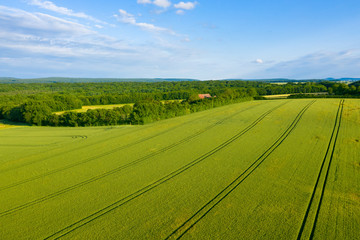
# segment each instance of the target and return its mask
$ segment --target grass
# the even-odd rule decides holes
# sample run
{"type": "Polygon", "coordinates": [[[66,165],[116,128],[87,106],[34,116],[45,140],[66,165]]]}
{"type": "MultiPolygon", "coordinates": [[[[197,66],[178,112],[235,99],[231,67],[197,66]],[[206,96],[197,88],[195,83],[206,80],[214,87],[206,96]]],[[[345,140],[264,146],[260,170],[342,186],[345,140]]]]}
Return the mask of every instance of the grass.
{"type": "Polygon", "coordinates": [[[278,94],[276,95],[264,95],[263,97],[267,99],[283,99],[281,98],[285,99],[291,95],[292,94],[278,94]]]}
{"type": "Polygon", "coordinates": [[[328,92],[316,92],[312,93],[300,93],[284,94],[268,95],[261,96],[267,99],[285,99],[292,95],[302,94],[307,95],[328,95],[328,92]]]}
{"type": "MultiPolygon", "coordinates": [[[[118,107],[122,107],[126,105],[132,106],[135,104],[133,103],[130,103],[126,104],[119,104],[101,105],[96,105],[82,106],[82,108],[80,109],[76,109],[65,111],[54,112],[56,113],[54,114],[60,115],[66,112],[87,112],[85,111],[92,109],[90,110],[97,109],[112,109],[118,107]]],[[[165,101],[161,101],[164,102],[179,102],[184,100],[167,100],[165,101]]]]}
{"type": "Polygon", "coordinates": [[[24,126],[29,126],[26,124],[18,123],[7,120],[0,120],[0,130],[4,129],[17,127],[24,126]]]}
{"type": "Polygon", "coordinates": [[[282,239],[297,239],[303,222],[307,218],[303,237],[308,237],[312,230],[314,239],[356,239],[360,234],[358,226],[360,222],[360,138],[360,100],[346,99],[342,106],[339,99],[285,99],[274,101],[254,101],[231,105],[142,126],[97,127],[85,128],[61,128],[39,127],[11,128],[0,131],[0,239],[110,239],[176,239],[180,237],[184,239],[257,239],[261,238],[282,239]],[[305,215],[311,201],[310,212],[305,215]]]}
{"type": "Polygon", "coordinates": [[[112,109],[118,107],[122,107],[126,105],[128,105],[133,106],[134,104],[132,103],[128,103],[130,104],[121,104],[103,105],[96,105],[82,106],[82,108],[80,109],[76,109],[65,111],[55,112],[55,114],[60,115],[66,112],[87,112],[85,111],[92,109],[90,110],[97,109],[112,109]]]}

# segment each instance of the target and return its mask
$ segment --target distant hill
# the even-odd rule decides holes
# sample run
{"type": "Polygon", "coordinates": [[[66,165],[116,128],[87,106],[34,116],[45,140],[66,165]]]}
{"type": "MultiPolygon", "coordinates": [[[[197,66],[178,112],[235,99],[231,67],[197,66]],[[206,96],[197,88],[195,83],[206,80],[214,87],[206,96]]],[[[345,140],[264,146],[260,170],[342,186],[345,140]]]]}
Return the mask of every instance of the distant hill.
{"type": "Polygon", "coordinates": [[[329,81],[335,81],[348,82],[352,82],[359,81],[360,79],[360,78],[334,78],[316,79],[297,79],[279,78],[273,78],[269,79],[223,79],[229,81],[234,80],[253,81],[258,81],[271,83],[288,82],[312,82],[329,81]]]}
{"type": "Polygon", "coordinates": [[[6,77],[0,77],[0,82],[9,82],[14,81],[18,78],[6,77]]]}
{"type": "Polygon", "coordinates": [[[272,78],[268,79],[223,79],[226,81],[242,80],[243,81],[257,81],[261,82],[276,83],[285,82],[283,83],[290,82],[315,82],[324,81],[324,79],[296,79],[278,78],[272,78]]]}
{"type": "Polygon", "coordinates": [[[174,82],[179,81],[198,81],[200,80],[193,79],[171,78],[71,78],[59,77],[37,78],[25,79],[6,77],[0,77],[0,83],[75,83],[98,82],[159,82],[170,81],[174,82]]]}
{"type": "MultiPolygon", "coordinates": [[[[7,77],[0,77],[0,83],[76,83],[99,82],[169,82],[192,81],[201,81],[197,79],[177,78],[75,78],[59,77],[37,78],[31,78],[27,79],[7,77]]],[[[314,79],[298,79],[276,78],[271,78],[269,79],[221,79],[221,81],[257,81],[271,83],[301,82],[310,82],[331,81],[354,82],[359,81],[360,78],[336,78],[314,79]]]]}
{"type": "Polygon", "coordinates": [[[360,79],[360,78],[327,78],[324,80],[333,81],[348,81],[352,82],[352,81],[356,82],[354,81],[359,81],[360,79]]]}

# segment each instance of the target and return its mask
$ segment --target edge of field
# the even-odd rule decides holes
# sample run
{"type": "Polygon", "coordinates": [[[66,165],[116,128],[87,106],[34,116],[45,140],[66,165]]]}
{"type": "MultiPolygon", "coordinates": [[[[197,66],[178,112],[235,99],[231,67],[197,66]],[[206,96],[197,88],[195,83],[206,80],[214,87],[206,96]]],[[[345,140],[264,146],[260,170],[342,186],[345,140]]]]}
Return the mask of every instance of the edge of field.
{"type": "Polygon", "coordinates": [[[30,125],[27,124],[14,122],[7,120],[1,119],[0,122],[0,130],[11,128],[20,127],[25,127],[30,125]]]}

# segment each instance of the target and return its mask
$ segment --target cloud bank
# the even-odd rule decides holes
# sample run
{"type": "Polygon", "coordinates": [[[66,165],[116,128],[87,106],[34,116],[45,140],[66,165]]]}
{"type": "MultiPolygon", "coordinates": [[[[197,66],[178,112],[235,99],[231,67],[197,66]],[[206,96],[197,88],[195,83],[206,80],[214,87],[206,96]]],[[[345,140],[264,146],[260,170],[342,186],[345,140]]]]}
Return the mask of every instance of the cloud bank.
{"type": "Polygon", "coordinates": [[[276,78],[280,77],[300,79],[336,77],[356,77],[360,76],[360,49],[353,49],[351,50],[336,52],[322,51],[313,53],[291,60],[274,63],[271,67],[267,65],[265,69],[261,69],[249,75],[252,78],[276,78]]]}
{"type": "MultiPolygon", "coordinates": [[[[98,28],[93,29],[83,24],[42,13],[34,13],[15,8],[0,6],[0,76],[30,77],[63,76],[94,77],[143,77],[156,76],[160,77],[177,76],[187,77],[174,72],[174,66],[184,69],[189,69],[186,59],[190,58],[191,52],[178,45],[174,41],[170,41],[158,34],[152,37],[144,32],[140,31],[141,36],[147,37],[146,44],[132,41],[131,37],[120,39],[97,33],[98,28]]],[[[170,35],[170,30],[158,27],[151,24],[137,22],[134,16],[123,10],[119,12],[119,18],[124,22],[151,31],[167,33],[168,38],[176,38],[180,44],[181,40],[176,36],[170,35]]]]}
{"type": "Polygon", "coordinates": [[[58,6],[54,4],[54,3],[50,1],[40,0],[29,0],[28,3],[28,4],[40,7],[40,8],[55,12],[63,15],[80,18],[85,19],[99,23],[106,24],[108,23],[99,20],[93,17],[81,12],[74,12],[73,10],[63,7],[58,6]]]}
{"type": "Polygon", "coordinates": [[[147,0],[137,0],[137,3],[140,4],[152,4],[159,7],[163,8],[167,8],[171,6],[171,2],[168,0],[153,0],[155,1],[147,0]]]}
{"type": "Polygon", "coordinates": [[[175,31],[174,33],[172,30],[156,26],[153,24],[145,23],[141,22],[137,22],[137,21],[134,15],[131,14],[122,9],[119,9],[119,15],[114,15],[118,20],[118,21],[132,25],[139,27],[145,30],[159,32],[165,32],[175,35],[175,31]]]}
{"type": "Polygon", "coordinates": [[[179,2],[179,3],[174,5],[174,7],[178,9],[191,10],[195,8],[195,6],[199,3],[195,1],[196,2],[179,2]]]}

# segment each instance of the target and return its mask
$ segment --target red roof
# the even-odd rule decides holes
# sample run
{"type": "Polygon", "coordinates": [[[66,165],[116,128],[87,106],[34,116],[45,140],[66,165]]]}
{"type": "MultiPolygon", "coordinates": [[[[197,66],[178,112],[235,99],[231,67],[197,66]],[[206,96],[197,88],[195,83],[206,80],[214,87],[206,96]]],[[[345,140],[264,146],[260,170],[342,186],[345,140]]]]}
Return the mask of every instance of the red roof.
{"type": "Polygon", "coordinates": [[[198,95],[200,99],[209,98],[211,98],[211,95],[209,94],[200,94],[198,95]]]}

